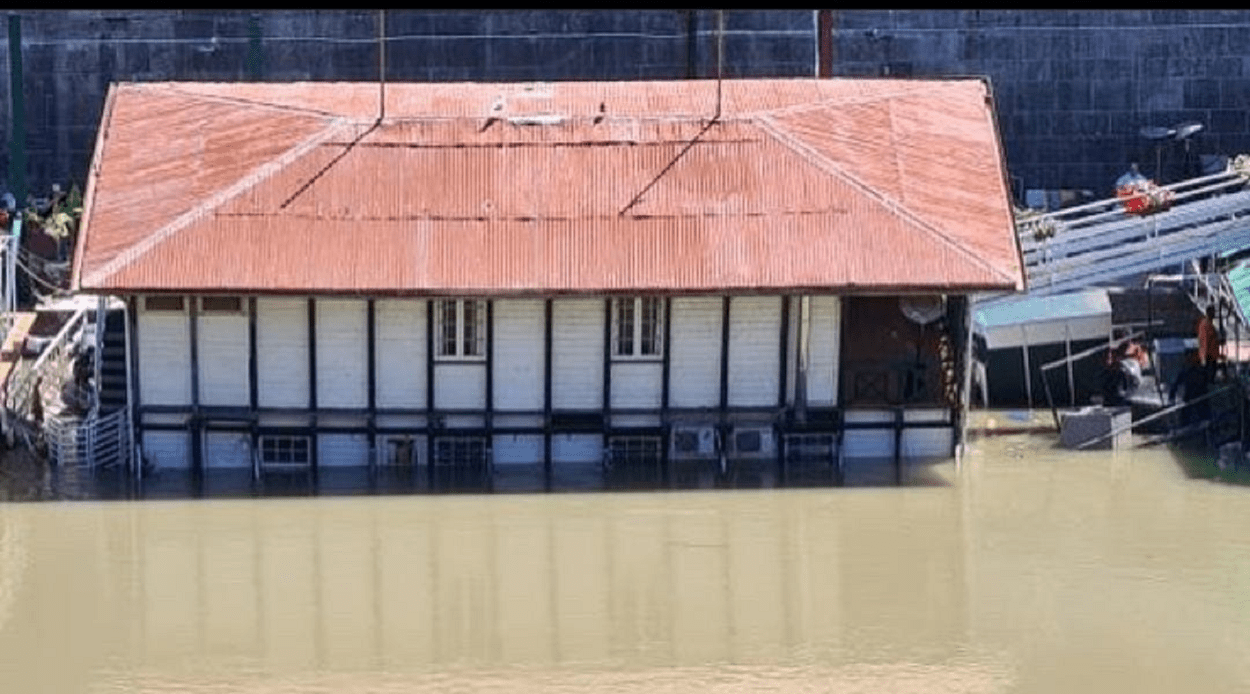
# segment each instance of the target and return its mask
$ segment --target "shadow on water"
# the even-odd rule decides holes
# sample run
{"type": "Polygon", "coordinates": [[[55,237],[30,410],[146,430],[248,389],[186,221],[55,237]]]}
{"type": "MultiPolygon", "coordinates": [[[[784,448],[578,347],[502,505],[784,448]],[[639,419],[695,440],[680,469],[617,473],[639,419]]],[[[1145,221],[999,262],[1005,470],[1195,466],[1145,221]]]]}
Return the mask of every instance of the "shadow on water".
{"type": "Polygon", "coordinates": [[[1235,485],[1250,486],[1250,464],[1242,460],[1238,465],[1226,460],[1222,466],[1219,453],[1211,449],[1202,437],[1193,437],[1168,444],[1176,454],[1174,457],[1182,471],[1189,479],[1198,479],[1235,485]]]}
{"type": "Polygon", "coordinates": [[[494,494],[685,491],[689,490],[868,487],[922,487],[949,486],[954,463],[949,458],[896,464],[891,459],[859,459],[846,461],[841,472],[827,461],[789,461],[782,467],[774,461],[729,461],[722,470],[718,461],[672,461],[667,469],[658,464],[604,466],[598,463],[555,463],[548,474],[542,464],[455,468],[323,467],[317,470],[266,472],[254,480],[250,468],[152,471],[140,481],[122,469],[49,468],[27,454],[11,451],[0,458],[0,501],[165,499],[450,494],[494,494]]]}

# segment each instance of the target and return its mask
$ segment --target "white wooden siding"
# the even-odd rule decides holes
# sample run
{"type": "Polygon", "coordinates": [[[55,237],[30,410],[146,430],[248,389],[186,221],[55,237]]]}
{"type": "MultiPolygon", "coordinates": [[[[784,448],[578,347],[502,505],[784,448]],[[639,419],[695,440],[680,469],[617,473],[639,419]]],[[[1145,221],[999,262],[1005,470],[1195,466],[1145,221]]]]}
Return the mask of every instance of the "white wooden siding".
{"type": "Polygon", "coordinates": [[[690,407],[719,407],[720,389],[720,357],[722,302],[721,297],[679,297],[672,299],[670,334],[671,344],[666,346],[670,350],[670,406],[679,408],[690,407]]]}
{"type": "Polygon", "coordinates": [[[904,431],[902,439],[903,458],[914,459],[948,458],[952,456],[953,428],[948,427],[940,428],[912,429],[904,431]]]}
{"type": "Polygon", "coordinates": [[[543,435],[495,435],[493,439],[493,462],[498,465],[542,463],[544,455],[543,435]]]}
{"type": "Polygon", "coordinates": [[[780,296],[758,297],[732,297],[730,308],[728,402],[730,406],[768,406],[777,404],[780,372],[780,296]]]}
{"type": "Polygon", "coordinates": [[[602,438],[601,434],[558,434],[552,436],[552,461],[558,463],[601,463],[603,454],[602,438]]]}
{"type": "Polygon", "coordinates": [[[493,376],[494,390],[493,405],[497,411],[516,410],[542,410],[544,405],[544,339],[545,319],[544,300],[496,300],[493,305],[494,333],[493,376]]]}
{"type": "Polygon", "coordinates": [[[423,300],[378,299],[375,305],[375,322],[376,336],[375,351],[377,380],[376,401],[379,408],[399,408],[420,409],[426,406],[426,373],[427,357],[426,324],[427,302],[423,300]]]}
{"type": "Polygon", "coordinates": [[[368,435],[363,433],[337,433],[333,434],[319,434],[317,444],[318,465],[326,467],[367,466],[369,461],[369,446],[368,435]]]}
{"type": "Polygon", "coordinates": [[[302,298],[257,298],[257,357],[259,405],[263,407],[307,407],[309,403],[309,379],[307,300],[302,298]]]}
{"type": "Polygon", "coordinates": [[[604,321],[605,305],[603,299],[558,299],[553,301],[552,371],[553,405],[554,409],[597,409],[602,407],[604,342],[604,321]]]}
{"type": "Polygon", "coordinates": [[[481,409],[485,407],[485,362],[437,362],[435,366],[435,407],[441,409],[481,409]]]}
{"type": "MultiPolygon", "coordinates": [[[[906,459],[945,458],[951,455],[953,431],[951,427],[904,429],[901,440],[902,457],[906,459]]],[[[846,430],[844,437],[844,447],[846,458],[888,458],[894,456],[894,432],[891,426],[883,429],[861,430],[846,430]]],[[[894,416],[893,412],[885,410],[847,410],[846,422],[871,422],[892,423],[894,416]]],[[[946,421],[948,411],[940,408],[924,409],[912,409],[904,412],[905,422],[946,421]]]]}
{"type": "Polygon", "coordinates": [[[244,313],[201,313],[197,317],[197,329],[200,404],[211,406],[246,406],[250,405],[248,316],[244,313]]]}
{"type": "Polygon", "coordinates": [[[651,361],[620,361],[612,363],[611,384],[611,407],[616,408],[660,408],[662,399],[662,384],[663,370],[662,363],[651,361]]]}
{"type": "Polygon", "coordinates": [[[145,459],[157,468],[170,469],[186,469],[191,467],[190,444],[190,437],[188,432],[182,431],[143,431],[141,437],[142,453],[145,459]]]}
{"type": "Polygon", "coordinates": [[[834,406],[837,402],[838,371],[840,347],[841,309],[840,298],[835,296],[816,296],[810,298],[810,324],[809,357],[807,377],[807,401],[810,406],[834,406]]]}
{"type": "Polygon", "coordinates": [[[359,299],[317,299],[315,303],[316,311],[316,358],[318,407],[363,408],[368,406],[367,302],[359,299]]]}
{"type": "Polygon", "coordinates": [[[189,327],[189,317],[185,311],[173,312],[139,310],[137,319],[139,359],[140,401],[146,405],[191,405],[191,373],[189,327]]]}
{"type": "Polygon", "coordinates": [[[203,438],[204,455],[203,460],[206,468],[250,468],[252,464],[252,458],[251,435],[245,432],[205,431],[203,438]]]}
{"type": "MultiPolygon", "coordinates": [[[[849,429],[845,431],[843,439],[844,454],[848,458],[884,458],[893,456],[894,434],[890,427],[879,429],[849,429]]],[[[849,423],[856,422],[877,422],[888,423],[893,421],[893,412],[878,410],[848,410],[845,414],[845,421],[849,423]]]]}

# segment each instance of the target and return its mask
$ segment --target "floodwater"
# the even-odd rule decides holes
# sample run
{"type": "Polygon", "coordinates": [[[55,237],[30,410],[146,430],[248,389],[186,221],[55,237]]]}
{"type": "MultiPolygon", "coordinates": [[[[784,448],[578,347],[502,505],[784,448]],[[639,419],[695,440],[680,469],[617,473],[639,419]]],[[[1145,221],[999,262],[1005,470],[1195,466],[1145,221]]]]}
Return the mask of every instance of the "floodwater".
{"type": "Polygon", "coordinates": [[[1013,435],[976,438],[960,469],[948,462],[927,470],[923,485],[612,493],[348,496],[292,498],[0,503],[0,692],[352,693],[357,692],[905,692],[1250,692],[1250,488],[1187,479],[1173,452],[1163,448],[1076,454],[1055,449],[1051,437],[1013,435]]]}

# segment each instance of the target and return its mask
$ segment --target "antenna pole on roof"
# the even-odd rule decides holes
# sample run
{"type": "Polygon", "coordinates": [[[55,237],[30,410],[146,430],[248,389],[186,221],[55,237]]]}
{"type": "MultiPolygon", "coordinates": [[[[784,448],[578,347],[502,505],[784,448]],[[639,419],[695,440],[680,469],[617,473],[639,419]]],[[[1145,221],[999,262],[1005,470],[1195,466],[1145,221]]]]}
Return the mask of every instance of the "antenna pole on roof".
{"type": "Polygon", "coordinates": [[[717,10],[717,65],[716,69],[717,87],[717,93],[716,112],[713,120],[718,120],[721,114],[722,88],[723,54],[724,14],[724,10],[717,10]]]}
{"type": "Polygon", "coordinates": [[[384,119],[385,113],[385,92],[386,58],[385,17],[385,10],[379,10],[379,88],[379,112],[378,121],[379,123],[384,119]]]}

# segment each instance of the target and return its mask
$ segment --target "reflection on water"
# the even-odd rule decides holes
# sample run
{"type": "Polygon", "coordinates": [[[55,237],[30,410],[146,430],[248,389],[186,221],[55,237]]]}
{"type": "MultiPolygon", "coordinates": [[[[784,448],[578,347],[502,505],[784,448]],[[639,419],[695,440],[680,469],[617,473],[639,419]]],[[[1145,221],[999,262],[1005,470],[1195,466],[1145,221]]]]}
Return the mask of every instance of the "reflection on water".
{"type": "Polygon", "coordinates": [[[425,495],[0,504],[0,681],[5,692],[423,692],[427,691],[686,692],[1071,692],[1229,692],[1250,690],[1250,496],[1246,490],[1187,480],[1168,450],[1071,454],[1055,450],[1048,441],[1007,436],[978,440],[961,470],[946,462],[916,475],[926,486],[516,495],[425,495]]]}

